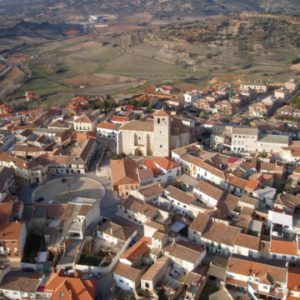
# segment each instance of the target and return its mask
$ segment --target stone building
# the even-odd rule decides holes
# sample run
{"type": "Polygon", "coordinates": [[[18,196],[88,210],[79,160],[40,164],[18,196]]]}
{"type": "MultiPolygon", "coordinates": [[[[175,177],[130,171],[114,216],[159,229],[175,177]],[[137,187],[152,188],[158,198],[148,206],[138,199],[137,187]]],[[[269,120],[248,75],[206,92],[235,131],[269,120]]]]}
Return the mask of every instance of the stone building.
{"type": "Polygon", "coordinates": [[[171,116],[163,110],[159,110],[154,115],[154,119],[136,120],[127,122],[120,127],[117,139],[117,154],[125,153],[126,155],[149,156],[169,156],[171,150],[189,144],[190,136],[189,129],[179,120],[171,116]]]}

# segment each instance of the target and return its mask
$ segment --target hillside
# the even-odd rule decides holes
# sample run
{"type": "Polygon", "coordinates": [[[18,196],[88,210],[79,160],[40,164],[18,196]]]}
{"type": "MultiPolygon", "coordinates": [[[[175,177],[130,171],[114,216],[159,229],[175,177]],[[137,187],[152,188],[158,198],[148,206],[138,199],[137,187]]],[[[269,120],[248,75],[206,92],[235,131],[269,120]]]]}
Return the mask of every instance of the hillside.
{"type": "Polygon", "coordinates": [[[8,59],[19,64],[14,71],[17,76],[0,82],[0,88],[2,95],[20,96],[28,89],[36,91],[41,97],[41,105],[47,99],[47,104],[62,103],[75,93],[86,93],[93,94],[125,92],[146,84],[155,84],[159,82],[166,81],[171,83],[180,81],[191,82],[201,86],[220,81],[251,80],[261,80],[275,82],[300,77],[300,71],[298,67],[300,51],[300,34],[299,29],[300,19],[269,14],[243,13],[239,15],[209,17],[190,22],[176,22],[158,27],[148,28],[125,32],[115,32],[116,26],[110,26],[103,30],[101,34],[94,34],[79,36],[75,38],[50,42],[25,50],[21,53],[11,55],[8,59]]]}
{"type": "Polygon", "coordinates": [[[236,13],[244,11],[266,12],[292,14],[290,15],[300,14],[300,4],[298,0],[208,0],[110,0],[91,0],[87,1],[75,0],[24,0],[20,1],[16,0],[0,0],[0,14],[16,18],[21,17],[33,17],[40,22],[43,18],[49,20],[68,19],[72,18],[75,20],[81,17],[86,17],[90,14],[117,14],[121,16],[129,16],[135,13],[146,12],[152,14],[156,18],[172,18],[190,16],[203,16],[236,13]]]}
{"type": "Polygon", "coordinates": [[[290,64],[300,55],[300,34],[299,29],[300,19],[268,14],[244,13],[237,15],[205,18],[197,21],[182,23],[178,22],[162,26],[157,29],[141,30],[126,36],[121,35],[107,42],[115,48],[122,48],[124,52],[139,56],[143,56],[188,69],[201,70],[210,74],[218,72],[225,73],[237,71],[249,75],[254,74],[258,77],[262,76],[272,78],[290,74],[290,64]]]}

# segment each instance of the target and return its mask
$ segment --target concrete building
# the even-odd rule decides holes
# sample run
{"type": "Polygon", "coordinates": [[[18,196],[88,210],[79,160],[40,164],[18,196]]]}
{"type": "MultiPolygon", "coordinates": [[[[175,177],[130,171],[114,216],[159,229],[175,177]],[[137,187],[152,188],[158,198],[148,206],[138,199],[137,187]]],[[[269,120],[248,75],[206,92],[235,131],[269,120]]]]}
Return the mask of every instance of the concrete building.
{"type": "Polygon", "coordinates": [[[243,127],[233,127],[232,134],[231,148],[233,151],[240,152],[253,152],[257,151],[257,144],[258,136],[259,132],[257,128],[243,127]]]}

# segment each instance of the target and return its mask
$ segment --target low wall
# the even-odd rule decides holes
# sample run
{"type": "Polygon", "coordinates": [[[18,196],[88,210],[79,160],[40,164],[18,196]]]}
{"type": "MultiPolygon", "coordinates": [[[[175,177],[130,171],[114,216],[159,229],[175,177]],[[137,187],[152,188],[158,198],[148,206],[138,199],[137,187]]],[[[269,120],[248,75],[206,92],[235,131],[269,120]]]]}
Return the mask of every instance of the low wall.
{"type": "Polygon", "coordinates": [[[89,273],[98,274],[96,273],[105,274],[111,272],[115,267],[118,262],[119,262],[120,258],[127,249],[132,240],[134,239],[137,233],[137,231],[135,231],[133,235],[126,241],[119,252],[115,256],[110,264],[110,265],[104,267],[96,266],[92,266],[82,265],[75,263],[74,264],[74,269],[76,270],[80,270],[80,271],[89,273]]]}

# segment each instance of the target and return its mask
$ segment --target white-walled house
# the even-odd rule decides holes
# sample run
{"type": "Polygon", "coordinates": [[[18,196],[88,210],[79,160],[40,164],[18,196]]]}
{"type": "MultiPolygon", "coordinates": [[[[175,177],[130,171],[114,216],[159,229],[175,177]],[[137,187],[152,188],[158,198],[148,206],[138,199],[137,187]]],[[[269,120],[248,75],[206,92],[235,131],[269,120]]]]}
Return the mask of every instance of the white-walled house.
{"type": "Polygon", "coordinates": [[[98,137],[102,137],[114,140],[116,140],[119,129],[121,125],[121,124],[116,123],[102,122],[98,124],[96,128],[97,135],[98,137]]]}
{"type": "Polygon", "coordinates": [[[242,233],[239,233],[234,243],[234,254],[242,255],[246,257],[259,257],[260,255],[259,250],[260,252],[260,237],[250,235],[242,233]]]}
{"type": "Polygon", "coordinates": [[[202,234],[201,240],[208,248],[210,252],[226,255],[229,255],[235,251],[235,242],[237,238],[240,233],[240,228],[234,227],[221,222],[216,221],[210,223],[206,228],[202,234]]]}
{"type": "Polygon", "coordinates": [[[207,182],[205,182],[201,180],[197,184],[193,189],[193,192],[202,202],[211,207],[216,207],[218,203],[222,198],[224,195],[224,191],[218,188],[207,182]]]}
{"type": "Polygon", "coordinates": [[[162,196],[164,192],[164,188],[162,187],[160,183],[154,183],[140,187],[138,190],[134,190],[130,192],[130,195],[134,196],[136,198],[141,200],[145,202],[156,202],[160,196],[162,196]]]}
{"type": "Polygon", "coordinates": [[[184,94],[184,102],[187,104],[191,104],[196,101],[199,100],[203,93],[201,91],[195,90],[191,90],[193,91],[189,91],[184,94]]]}
{"type": "Polygon", "coordinates": [[[145,159],[144,164],[147,168],[153,172],[154,176],[153,181],[158,183],[165,184],[169,183],[175,180],[176,177],[181,175],[181,165],[167,157],[156,157],[149,159],[150,158],[145,159]]]}
{"type": "Polygon", "coordinates": [[[276,259],[284,261],[294,261],[300,259],[300,257],[298,254],[298,240],[291,241],[271,236],[270,251],[270,255],[272,259],[276,259]]]}
{"type": "Polygon", "coordinates": [[[188,239],[194,243],[201,244],[206,246],[210,252],[212,252],[225,255],[236,254],[255,257],[259,256],[260,241],[260,237],[252,236],[247,234],[241,233],[239,228],[231,226],[221,222],[211,222],[209,215],[200,213],[194,220],[189,227],[188,232],[188,239]]]}
{"type": "Polygon", "coordinates": [[[165,255],[171,259],[173,263],[173,270],[180,274],[183,272],[190,272],[199,266],[206,255],[206,251],[204,247],[197,245],[180,241],[176,242],[178,243],[171,244],[165,247],[163,251],[165,255]]]}
{"type": "Polygon", "coordinates": [[[271,225],[280,225],[287,230],[292,231],[293,229],[293,214],[285,211],[281,209],[273,208],[268,211],[268,223],[271,225]]]}
{"type": "Polygon", "coordinates": [[[141,201],[137,199],[132,196],[130,196],[126,199],[120,199],[117,210],[117,215],[135,223],[141,225],[146,222],[154,219],[159,216],[159,209],[147,203],[141,201]]]}
{"type": "Polygon", "coordinates": [[[196,217],[191,224],[188,229],[188,237],[191,242],[199,244],[203,244],[204,243],[201,238],[204,231],[208,225],[210,220],[210,216],[208,214],[200,213],[196,216],[196,217]]]}
{"type": "Polygon", "coordinates": [[[7,299],[13,300],[26,299],[38,299],[37,297],[38,289],[41,284],[44,277],[43,273],[34,273],[34,277],[32,273],[18,271],[11,271],[5,275],[1,281],[0,286],[0,291],[1,295],[7,299]]]}
{"type": "Polygon", "coordinates": [[[226,278],[225,282],[227,286],[233,286],[247,291],[252,297],[256,294],[260,296],[279,299],[285,299],[285,297],[287,286],[287,270],[285,267],[281,267],[270,265],[265,263],[252,260],[248,260],[247,258],[242,258],[231,256],[228,262],[226,272],[226,278]]]}
{"type": "Polygon", "coordinates": [[[190,208],[190,206],[193,202],[197,200],[196,196],[190,193],[185,192],[176,187],[172,185],[169,185],[165,190],[165,194],[170,203],[170,206],[172,210],[181,215],[184,215],[193,216],[193,214],[190,208]]]}
{"type": "Polygon", "coordinates": [[[77,131],[83,131],[90,132],[95,130],[96,123],[97,119],[95,116],[89,116],[85,114],[83,114],[79,116],[74,116],[74,129],[77,131]]]}
{"type": "MultiPolygon", "coordinates": [[[[298,298],[300,298],[300,268],[293,267],[289,267],[288,270],[287,289],[288,287],[288,296],[298,298]]],[[[291,299],[293,299],[292,297],[291,299]]]]}
{"type": "Polygon", "coordinates": [[[136,236],[137,232],[138,231],[132,228],[133,227],[123,226],[115,223],[111,221],[107,221],[97,227],[97,237],[101,238],[113,244],[124,243],[128,241],[132,241],[135,236],[136,236]]]}
{"type": "Polygon", "coordinates": [[[141,278],[141,286],[142,290],[146,290],[154,294],[155,292],[155,288],[164,277],[168,269],[169,264],[170,260],[167,256],[162,256],[145,272],[141,278]]]}
{"type": "Polygon", "coordinates": [[[114,279],[116,286],[125,291],[132,292],[134,292],[136,289],[140,284],[140,280],[143,273],[142,269],[135,268],[126,264],[120,262],[117,266],[114,271],[114,279]]]}

